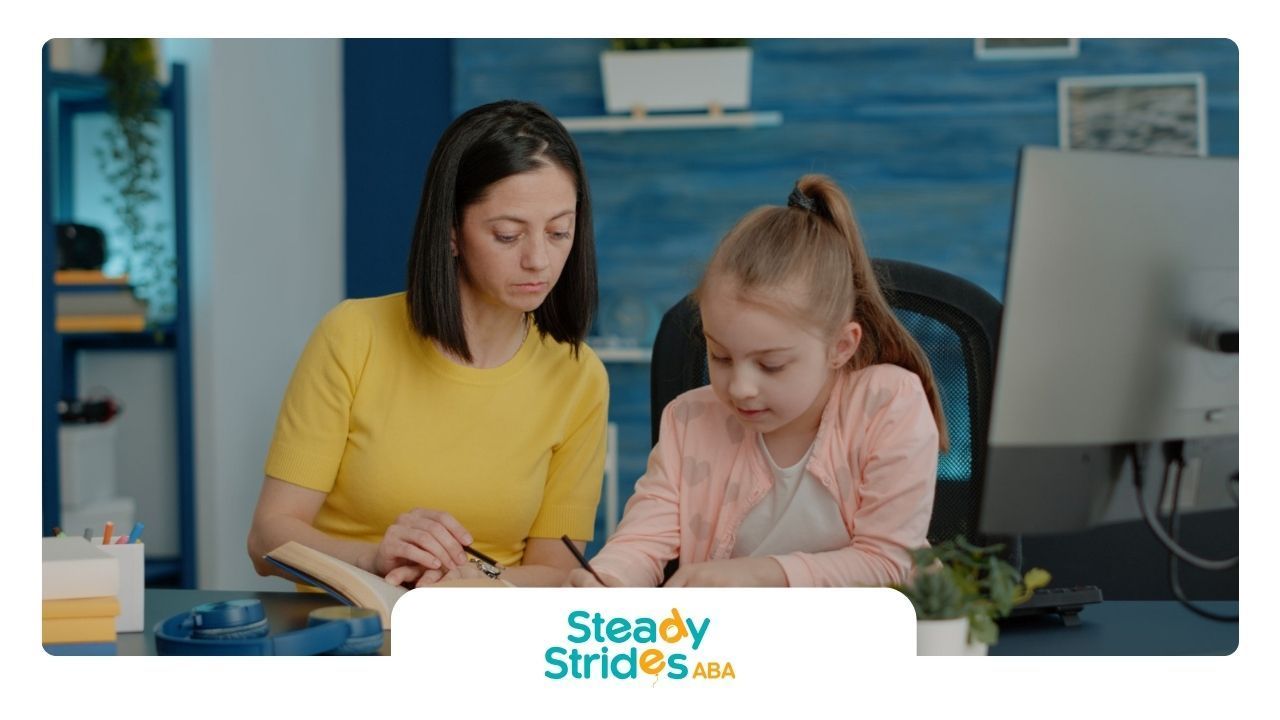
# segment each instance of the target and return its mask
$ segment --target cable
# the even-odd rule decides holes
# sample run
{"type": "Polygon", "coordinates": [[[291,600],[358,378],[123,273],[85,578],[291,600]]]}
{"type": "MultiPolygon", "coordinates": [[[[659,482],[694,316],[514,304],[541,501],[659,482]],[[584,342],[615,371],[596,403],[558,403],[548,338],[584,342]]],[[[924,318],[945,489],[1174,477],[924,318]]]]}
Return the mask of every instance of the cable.
{"type": "Polygon", "coordinates": [[[1169,537],[1153,516],[1152,511],[1144,499],[1142,489],[1143,470],[1139,445],[1135,443],[1131,447],[1131,453],[1134,465],[1134,483],[1137,494],[1137,503],[1145,521],[1160,542],[1172,553],[1192,566],[1207,570],[1224,570],[1237,566],[1239,561],[1238,555],[1227,559],[1213,560],[1200,557],[1191,553],[1169,537]]]}
{"type": "MultiPolygon", "coordinates": [[[[1223,615],[1202,608],[1192,603],[1186,596],[1181,586],[1178,574],[1179,558],[1171,552],[1169,558],[1169,581],[1171,590],[1176,599],[1185,607],[1198,615],[1214,621],[1238,623],[1239,615],[1223,615]]],[[[1185,467],[1185,462],[1180,453],[1178,457],[1167,460],[1166,469],[1162,483],[1160,498],[1164,498],[1168,483],[1169,467],[1176,467],[1173,489],[1173,502],[1169,517],[1169,528],[1170,536],[1176,543],[1179,530],[1179,503],[1181,488],[1182,473],[1185,467]]]]}

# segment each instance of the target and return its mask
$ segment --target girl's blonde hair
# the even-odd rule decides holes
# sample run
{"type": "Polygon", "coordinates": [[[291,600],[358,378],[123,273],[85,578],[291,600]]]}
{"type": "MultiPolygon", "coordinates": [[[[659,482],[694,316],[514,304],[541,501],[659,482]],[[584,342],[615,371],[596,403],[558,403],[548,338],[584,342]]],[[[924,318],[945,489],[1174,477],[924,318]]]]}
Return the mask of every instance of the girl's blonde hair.
{"type": "Polygon", "coordinates": [[[919,376],[938,428],[942,451],[948,447],[945,417],[930,364],[918,343],[907,331],[887,303],[875,275],[849,201],[831,177],[811,173],[800,178],[787,206],[766,206],[755,209],[738,222],[719,244],[693,296],[700,301],[711,279],[732,278],[740,292],[769,294],[770,305],[786,304],[786,297],[776,292],[796,282],[807,293],[800,306],[785,309],[831,338],[849,320],[860,322],[863,340],[845,369],[852,370],[879,363],[895,364],[919,376]]]}

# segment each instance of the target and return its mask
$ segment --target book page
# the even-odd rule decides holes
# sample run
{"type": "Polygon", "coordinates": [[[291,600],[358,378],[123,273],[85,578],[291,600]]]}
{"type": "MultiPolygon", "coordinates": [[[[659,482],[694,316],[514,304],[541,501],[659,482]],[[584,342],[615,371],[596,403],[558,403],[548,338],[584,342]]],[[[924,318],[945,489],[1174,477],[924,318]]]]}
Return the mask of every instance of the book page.
{"type": "Polygon", "coordinates": [[[408,590],[389,584],[382,578],[322,552],[296,542],[291,541],[267,553],[266,557],[297,575],[303,581],[317,586],[353,605],[378,610],[381,615],[384,629],[390,629],[390,617],[395,601],[408,590]]]}

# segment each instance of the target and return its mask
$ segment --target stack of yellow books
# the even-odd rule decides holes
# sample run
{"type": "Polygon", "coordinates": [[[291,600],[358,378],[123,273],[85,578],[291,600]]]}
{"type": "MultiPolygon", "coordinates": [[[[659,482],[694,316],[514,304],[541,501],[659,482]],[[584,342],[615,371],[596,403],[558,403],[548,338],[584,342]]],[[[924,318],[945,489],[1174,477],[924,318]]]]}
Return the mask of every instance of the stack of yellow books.
{"type": "Polygon", "coordinates": [[[57,291],[55,298],[55,329],[59,332],[136,332],[146,327],[147,305],[136,297],[127,276],[106,276],[101,271],[79,270],[61,270],[54,273],[54,280],[57,291]]]}
{"type": "Polygon", "coordinates": [[[82,538],[74,537],[44,538],[42,549],[42,643],[46,651],[55,655],[116,655],[116,616],[120,614],[119,593],[119,560],[82,538]]]}
{"type": "Polygon", "coordinates": [[[44,600],[42,606],[42,643],[49,654],[115,654],[116,632],[116,617],[121,610],[117,597],[111,596],[96,597],[58,600],[44,600]]]}

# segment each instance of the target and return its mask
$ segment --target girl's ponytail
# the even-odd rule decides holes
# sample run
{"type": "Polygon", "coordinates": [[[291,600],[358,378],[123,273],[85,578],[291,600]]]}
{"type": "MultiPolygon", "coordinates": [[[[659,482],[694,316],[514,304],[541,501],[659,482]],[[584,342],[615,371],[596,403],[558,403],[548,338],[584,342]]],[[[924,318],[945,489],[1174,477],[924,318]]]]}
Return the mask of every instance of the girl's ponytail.
{"type": "Polygon", "coordinates": [[[849,364],[852,370],[878,363],[894,364],[915,373],[920,379],[938,429],[941,450],[945,452],[949,446],[944,413],[931,366],[923,350],[898,319],[885,298],[875,274],[849,201],[833,180],[824,175],[810,174],[800,178],[787,205],[810,212],[831,225],[846,241],[853,274],[853,318],[862,326],[862,342],[849,364]]]}

